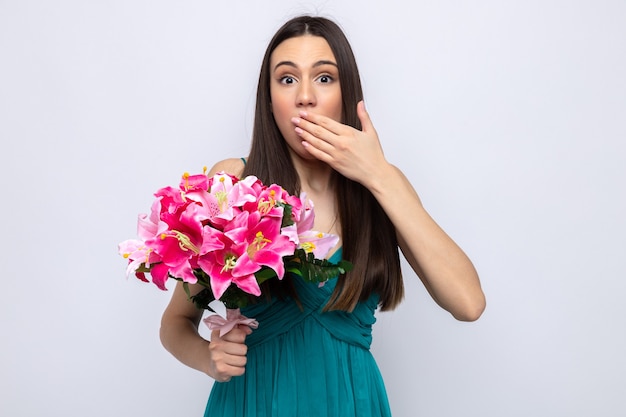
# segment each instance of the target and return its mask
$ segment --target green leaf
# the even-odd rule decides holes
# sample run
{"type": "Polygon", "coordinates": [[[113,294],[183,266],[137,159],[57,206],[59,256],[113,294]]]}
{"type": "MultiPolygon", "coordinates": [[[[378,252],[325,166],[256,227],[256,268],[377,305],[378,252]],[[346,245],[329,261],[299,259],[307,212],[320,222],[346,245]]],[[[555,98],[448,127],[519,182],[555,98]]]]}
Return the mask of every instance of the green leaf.
{"type": "Polygon", "coordinates": [[[189,300],[190,298],[191,300],[191,295],[190,293],[189,286],[188,282],[183,282],[183,288],[189,300]]]}
{"type": "Polygon", "coordinates": [[[189,297],[190,299],[198,309],[206,309],[210,311],[215,312],[209,305],[215,298],[212,292],[209,288],[204,288],[198,294],[189,297]]]}
{"type": "Polygon", "coordinates": [[[284,208],[282,220],[281,227],[282,228],[293,225],[294,223],[293,219],[292,218],[292,206],[289,204],[282,202],[277,202],[276,205],[284,208]]]}
{"type": "Polygon", "coordinates": [[[272,278],[277,277],[277,276],[276,272],[272,269],[267,267],[264,267],[258,271],[254,274],[256,278],[258,283],[260,284],[267,280],[272,278]]]}
{"type": "Polygon", "coordinates": [[[304,279],[310,282],[317,283],[326,281],[331,278],[344,273],[352,269],[352,265],[350,262],[343,260],[336,264],[324,259],[316,259],[312,253],[307,253],[302,249],[298,249],[293,256],[288,259],[286,263],[287,270],[294,271],[304,279]]]}

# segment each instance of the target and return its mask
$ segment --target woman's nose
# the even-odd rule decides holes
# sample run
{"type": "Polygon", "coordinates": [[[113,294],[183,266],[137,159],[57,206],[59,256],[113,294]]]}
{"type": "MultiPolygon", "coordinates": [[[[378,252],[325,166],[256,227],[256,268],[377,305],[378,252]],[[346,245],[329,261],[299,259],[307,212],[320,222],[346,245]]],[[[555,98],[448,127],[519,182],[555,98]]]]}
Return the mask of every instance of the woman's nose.
{"type": "Polygon", "coordinates": [[[316,102],[315,92],[313,86],[306,82],[300,83],[298,93],[296,98],[297,102],[297,106],[301,107],[314,106],[316,102]]]}

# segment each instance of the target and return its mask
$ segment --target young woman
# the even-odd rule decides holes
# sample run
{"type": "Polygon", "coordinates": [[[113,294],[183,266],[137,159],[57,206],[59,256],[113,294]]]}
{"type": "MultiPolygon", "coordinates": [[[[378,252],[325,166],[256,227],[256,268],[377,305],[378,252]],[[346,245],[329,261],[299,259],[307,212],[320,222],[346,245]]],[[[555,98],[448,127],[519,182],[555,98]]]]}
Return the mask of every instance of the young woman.
{"type": "Polygon", "coordinates": [[[251,151],[247,159],[228,159],[215,164],[211,173],[225,171],[237,176],[255,175],[266,184],[277,183],[294,195],[304,191],[315,204],[315,230],[336,234],[342,238],[330,259],[344,258],[353,263],[354,269],[319,288],[292,276],[264,288],[271,296],[246,308],[242,313],[259,321],[259,328],[253,331],[242,325],[221,337],[213,331],[210,343],[199,336],[197,328],[203,312],[194,307],[179,284],[162,318],[161,338],[165,347],[182,362],[216,379],[207,407],[206,416],[389,416],[390,412],[382,378],[369,350],[375,309],[390,310],[397,306],[404,294],[399,257],[399,248],[435,301],[459,320],[472,321],[478,319],[486,304],[474,266],[460,248],[445,234],[424,209],[417,194],[402,172],[385,159],[378,137],[364,106],[358,70],[350,45],[337,24],[324,18],[303,16],[289,21],[274,35],[264,56],[259,81],[251,151]]]}

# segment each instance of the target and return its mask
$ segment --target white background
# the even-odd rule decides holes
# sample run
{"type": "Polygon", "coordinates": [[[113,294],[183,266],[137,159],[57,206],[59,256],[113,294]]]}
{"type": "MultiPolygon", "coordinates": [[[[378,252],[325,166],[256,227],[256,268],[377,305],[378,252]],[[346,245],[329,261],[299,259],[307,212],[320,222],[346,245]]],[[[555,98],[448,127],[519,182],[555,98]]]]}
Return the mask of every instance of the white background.
{"type": "Polygon", "coordinates": [[[0,158],[2,201],[2,288],[0,292],[0,416],[200,416],[211,386],[211,379],[178,363],[162,348],[158,339],[159,317],[171,294],[124,276],[125,262],[117,254],[117,242],[135,236],[136,214],[148,211],[155,189],[177,183],[182,171],[196,172],[220,159],[247,154],[255,90],[262,53],[275,30],[289,17],[306,11],[332,17],[342,25],[352,43],[362,72],[366,101],[388,157],[409,176],[431,214],[468,253],[479,270],[489,307],[477,323],[459,323],[433,303],[413,273],[406,267],[407,300],[394,312],[379,315],[373,348],[386,381],[394,416],[622,416],[626,414],[626,220],[626,3],[619,1],[319,1],[161,1],[147,0],[75,1],[0,0],[0,158]]]}

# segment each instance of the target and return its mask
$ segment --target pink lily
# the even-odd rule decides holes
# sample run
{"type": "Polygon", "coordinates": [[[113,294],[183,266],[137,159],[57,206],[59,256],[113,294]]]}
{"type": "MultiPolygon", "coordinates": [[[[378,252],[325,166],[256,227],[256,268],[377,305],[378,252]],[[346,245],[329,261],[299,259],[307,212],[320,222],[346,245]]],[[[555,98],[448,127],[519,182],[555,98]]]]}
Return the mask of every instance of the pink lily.
{"type": "Polygon", "coordinates": [[[184,198],[181,190],[170,186],[159,189],[154,195],[160,203],[159,214],[164,213],[162,212],[174,213],[178,211],[187,204],[184,198]]]}
{"type": "MultiPolygon", "coordinates": [[[[151,239],[147,240],[146,244],[153,249],[161,257],[162,263],[168,267],[170,274],[186,282],[195,283],[197,279],[193,272],[192,260],[203,254],[202,250],[209,251],[221,247],[221,242],[216,239],[208,239],[214,243],[212,247],[204,242],[205,236],[212,234],[213,230],[204,228],[198,218],[200,209],[197,204],[189,204],[180,215],[163,213],[161,218],[168,224],[169,229],[151,239]]],[[[151,269],[154,283],[163,285],[167,277],[159,267],[156,271],[151,269]]]]}
{"type": "Polygon", "coordinates": [[[137,272],[137,269],[143,264],[149,268],[151,264],[160,261],[160,258],[151,249],[146,246],[144,241],[133,239],[122,241],[118,246],[118,250],[119,254],[129,261],[126,271],[127,278],[133,272],[136,276],[136,277],[143,281],[148,282],[143,272],[137,272]]]}
{"type": "Polygon", "coordinates": [[[209,188],[209,179],[205,173],[201,174],[191,175],[188,173],[184,173],[180,182],[179,187],[184,193],[191,191],[200,190],[207,191],[209,188]]]}
{"type": "Polygon", "coordinates": [[[251,211],[259,211],[261,215],[282,218],[284,210],[282,206],[277,205],[277,203],[285,201],[283,199],[284,190],[279,185],[273,184],[262,190],[259,196],[255,206],[253,206],[251,211]]]}
{"type": "Polygon", "coordinates": [[[313,253],[316,258],[321,259],[325,258],[332,248],[336,246],[339,241],[339,237],[333,234],[323,233],[311,230],[313,228],[315,215],[314,216],[313,202],[306,199],[306,194],[302,193],[300,199],[304,202],[298,215],[299,220],[293,225],[289,227],[283,228],[282,233],[290,238],[289,239],[297,245],[298,249],[303,249],[308,253],[313,253]]]}
{"type": "Polygon", "coordinates": [[[127,276],[134,272],[135,276],[139,279],[145,282],[149,282],[144,272],[136,270],[143,265],[150,269],[150,275],[154,284],[162,290],[166,290],[165,283],[169,276],[169,267],[161,262],[161,258],[151,249],[146,246],[144,242],[132,239],[123,242],[119,244],[119,251],[125,259],[129,259],[129,264],[127,268],[127,276]]]}
{"type": "Polygon", "coordinates": [[[237,244],[223,234],[220,238],[224,245],[223,249],[218,249],[198,258],[197,265],[209,275],[211,288],[216,299],[220,299],[228,287],[233,283],[246,292],[257,296],[261,294],[260,288],[253,273],[243,275],[238,273],[239,271],[235,269],[237,265],[237,261],[245,251],[245,245],[237,244]]]}
{"type": "Polygon", "coordinates": [[[128,276],[133,272],[138,279],[148,282],[144,272],[137,272],[137,270],[142,264],[147,268],[151,268],[155,263],[159,263],[161,260],[160,256],[151,248],[146,245],[145,241],[153,238],[167,229],[167,224],[159,219],[159,214],[161,207],[160,200],[155,200],[152,205],[150,215],[141,213],[138,217],[137,228],[137,233],[141,240],[134,239],[130,239],[120,243],[118,247],[120,255],[129,260],[127,268],[126,275],[128,276]]]}
{"type": "Polygon", "coordinates": [[[275,271],[279,279],[282,279],[284,275],[284,268],[283,257],[294,253],[295,246],[288,237],[280,233],[281,219],[272,217],[262,217],[260,212],[255,212],[246,216],[244,211],[238,218],[239,222],[233,221],[233,228],[229,230],[225,230],[225,234],[235,242],[245,242],[247,246],[245,254],[238,260],[239,268],[245,273],[252,270],[256,271],[263,266],[267,266],[275,271]]]}
{"type": "Polygon", "coordinates": [[[330,251],[336,246],[339,241],[339,237],[336,235],[312,231],[307,231],[299,235],[299,240],[298,249],[304,249],[306,253],[313,253],[315,258],[322,259],[326,257],[330,251]]]}
{"type": "Polygon", "coordinates": [[[141,214],[138,216],[137,231],[138,236],[145,241],[146,240],[154,237],[167,230],[167,224],[160,219],[161,206],[161,200],[157,199],[152,203],[150,215],[145,214],[141,214]]]}
{"type": "Polygon", "coordinates": [[[250,213],[243,211],[229,225],[224,235],[229,241],[222,250],[211,252],[208,257],[203,257],[198,260],[198,264],[202,269],[209,268],[208,273],[211,278],[211,286],[215,296],[218,300],[232,282],[245,292],[255,295],[260,295],[260,290],[254,274],[265,265],[275,271],[279,279],[283,279],[284,271],[283,257],[294,253],[295,247],[288,237],[280,234],[280,218],[262,217],[259,212],[250,213]]]}
{"type": "Polygon", "coordinates": [[[236,182],[230,175],[223,173],[218,173],[210,180],[211,186],[211,191],[193,190],[186,193],[187,198],[200,204],[202,208],[202,215],[212,223],[223,227],[237,215],[240,211],[240,207],[247,203],[256,201],[256,193],[252,187],[258,180],[256,177],[250,176],[236,182]]]}

